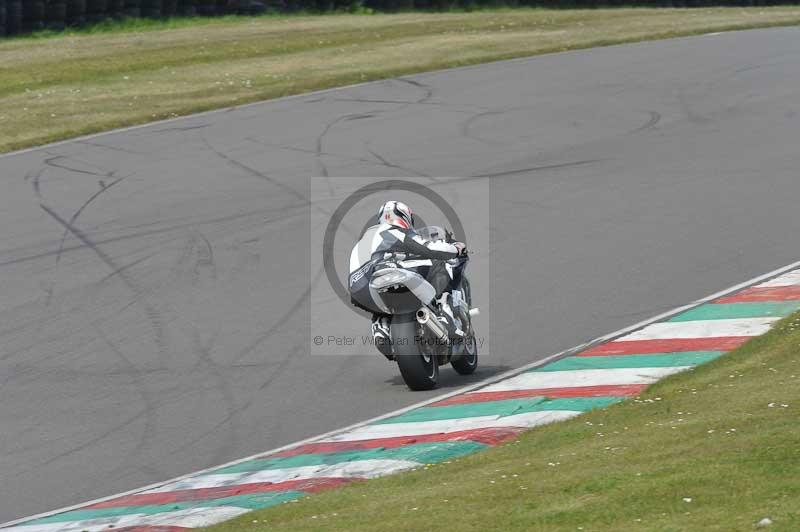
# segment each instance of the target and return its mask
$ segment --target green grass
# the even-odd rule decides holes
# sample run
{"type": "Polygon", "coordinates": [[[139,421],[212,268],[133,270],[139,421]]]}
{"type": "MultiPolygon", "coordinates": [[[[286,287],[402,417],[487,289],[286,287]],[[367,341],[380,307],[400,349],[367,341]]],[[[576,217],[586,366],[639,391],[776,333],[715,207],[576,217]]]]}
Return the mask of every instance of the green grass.
{"type": "Polygon", "coordinates": [[[408,473],[364,482],[244,516],[211,528],[208,532],[250,532],[314,530],[351,531],[401,531],[438,530],[479,531],[610,531],[633,530],[682,531],[725,531],[752,530],[760,519],[768,517],[774,522],[769,531],[800,531],[800,424],[800,313],[781,322],[774,330],[711,363],[661,381],[638,398],[564,422],[531,430],[514,442],[444,464],[430,466],[408,473]]]}
{"type": "Polygon", "coordinates": [[[0,153],[94,132],[238,104],[411,73],[571,49],[736,29],[800,24],[800,7],[760,7],[756,8],[551,10],[537,9],[500,10],[454,13],[408,13],[392,15],[343,14],[308,16],[229,17],[218,19],[177,19],[165,21],[128,21],[60,34],[42,34],[0,41],[0,153]]]}

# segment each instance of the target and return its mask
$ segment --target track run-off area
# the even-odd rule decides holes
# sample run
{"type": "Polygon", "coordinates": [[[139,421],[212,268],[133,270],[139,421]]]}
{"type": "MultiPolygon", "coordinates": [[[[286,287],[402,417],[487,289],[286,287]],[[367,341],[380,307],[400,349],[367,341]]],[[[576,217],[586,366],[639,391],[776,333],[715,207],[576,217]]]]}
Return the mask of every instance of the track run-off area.
{"type": "MultiPolygon", "coordinates": [[[[0,478],[14,480],[0,485],[0,521],[7,521],[160,482],[349,425],[533,362],[796,260],[798,247],[796,141],[800,132],[800,29],[788,28],[730,33],[564,53],[426,74],[268,102],[64,143],[1,157],[0,240],[0,478]],[[428,393],[409,393],[392,366],[379,356],[325,357],[308,355],[309,292],[320,273],[311,270],[309,176],[346,176],[427,178],[440,195],[459,195],[459,182],[489,181],[491,250],[476,250],[476,267],[491,273],[491,286],[475,286],[475,296],[490,299],[492,312],[477,324],[491,337],[492,347],[479,372],[468,380],[443,370],[443,389],[428,393]]],[[[719,331],[694,330],[688,337],[746,337],[766,328],[775,316],[761,298],[751,302],[748,316],[717,316],[719,331]]],[[[659,343],[685,324],[669,322],[651,325],[623,341],[654,342],[642,356],[666,350],[659,343]]],[[[331,324],[349,326],[358,317],[331,301],[331,324]]],[[[727,347],[693,345],[691,365],[727,347]]],[[[608,382],[633,387],[644,382],[608,382]]]]}

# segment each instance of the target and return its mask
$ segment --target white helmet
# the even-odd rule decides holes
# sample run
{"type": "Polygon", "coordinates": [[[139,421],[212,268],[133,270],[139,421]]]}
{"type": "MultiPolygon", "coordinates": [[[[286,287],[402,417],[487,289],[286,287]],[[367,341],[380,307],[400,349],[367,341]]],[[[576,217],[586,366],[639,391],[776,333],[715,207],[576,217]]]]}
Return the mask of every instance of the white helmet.
{"type": "Polygon", "coordinates": [[[381,206],[378,213],[378,219],[379,223],[384,223],[402,228],[409,229],[413,227],[414,223],[413,213],[410,207],[403,203],[398,201],[388,201],[381,206]]]}

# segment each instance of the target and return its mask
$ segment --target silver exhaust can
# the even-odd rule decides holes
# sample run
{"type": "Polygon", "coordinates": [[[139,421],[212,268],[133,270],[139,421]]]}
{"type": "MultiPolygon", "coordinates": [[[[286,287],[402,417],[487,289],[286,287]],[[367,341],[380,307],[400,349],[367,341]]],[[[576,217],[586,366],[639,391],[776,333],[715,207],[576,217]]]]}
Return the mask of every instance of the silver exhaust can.
{"type": "Polygon", "coordinates": [[[448,339],[448,334],[445,328],[438,320],[434,314],[426,307],[422,307],[417,311],[416,316],[417,321],[431,332],[437,338],[444,341],[448,339]]]}

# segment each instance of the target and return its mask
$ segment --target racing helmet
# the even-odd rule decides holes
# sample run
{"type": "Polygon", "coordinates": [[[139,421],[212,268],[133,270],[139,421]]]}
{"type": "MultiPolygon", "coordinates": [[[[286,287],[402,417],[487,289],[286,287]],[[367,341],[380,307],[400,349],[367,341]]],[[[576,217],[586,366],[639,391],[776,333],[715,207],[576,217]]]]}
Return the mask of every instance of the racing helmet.
{"type": "Polygon", "coordinates": [[[411,229],[414,224],[414,218],[413,213],[410,207],[404,203],[397,201],[388,201],[381,206],[378,213],[378,219],[379,223],[383,223],[407,229],[411,229]]]}

